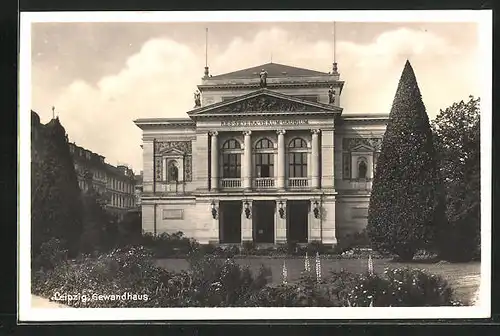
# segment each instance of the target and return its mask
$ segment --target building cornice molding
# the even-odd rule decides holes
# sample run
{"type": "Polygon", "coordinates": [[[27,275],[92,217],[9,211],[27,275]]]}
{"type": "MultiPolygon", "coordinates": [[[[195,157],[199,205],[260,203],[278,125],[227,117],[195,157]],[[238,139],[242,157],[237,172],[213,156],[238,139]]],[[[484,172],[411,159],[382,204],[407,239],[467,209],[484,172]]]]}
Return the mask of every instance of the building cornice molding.
{"type": "Polygon", "coordinates": [[[146,118],[142,119],[133,120],[136,126],[143,130],[163,128],[164,129],[168,128],[173,129],[196,129],[196,123],[192,119],[188,118],[177,119],[171,118],[146,118]]]}
{"type": "Polygon", "coordinates": [[[389,114],[374,113],[372,114],[367,113],[365,114],[344,114],[340,116],[339,121],[346,123],[364,121],[381,121],[385,122],[389,121],[389,114]]]}
{"type": "MultiPolygon", "coordinates": [[[[268,83],[267,86],[269,89],[296,88],[328,88],[331,86],[333,86],[340,89],[339,95],[341,93],[345,82],[343,81],[319,81],[317,82],[307,82],[285,83],[268,83]]],[[[259,81],[255,83],[244,83],[240,84],[236,83],[206,84],[201,84],[197,86],[200,92],[206,91],[229,90],[236,90],[259,89],[260,87],[259,81]]]]}

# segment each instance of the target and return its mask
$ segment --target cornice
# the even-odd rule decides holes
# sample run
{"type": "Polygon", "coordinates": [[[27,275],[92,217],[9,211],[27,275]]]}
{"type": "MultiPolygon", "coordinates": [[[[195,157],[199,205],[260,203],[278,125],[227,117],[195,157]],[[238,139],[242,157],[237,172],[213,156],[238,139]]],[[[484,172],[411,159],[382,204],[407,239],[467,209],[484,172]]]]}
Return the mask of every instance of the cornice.
{"type": "Polygon", "coordinates": [[[334,116],[339,114],[342,112],[330,111],[316,111],[312,112],[303,111],[299,112],[294,112],[290,113],[282,112],[248,112],[243,116],[229,113],[227,114],[218,114],[206,115],[202,114],[198,115],[193,115],[193,119],[221,119],[221,118],[225,119],[229,118],[234,119],[236,118],[241,119],[247,119],[247,117],[258,117],[262,118],[271,117],[289,117],[312,116],[334,116]]]}
{"type": "MultiPolygon", "coordinates": [[[[322,82],[310,82],[288,83],[268,83],[267,86],[268,89],[279,88],[304,88],[313,87],[328,88],[333,85],[335,87],[340,87],[341,92],[345,82],[343,81],[335,81],[333,82],[326,81],[322,82]]],[[[198,88],[201,92],[206,91],[210,91],[230,89],[232,90],[259,89],[260,87],[259,83],[237,84],[222,84],[202,84],[198,85],[198,88]]]]}

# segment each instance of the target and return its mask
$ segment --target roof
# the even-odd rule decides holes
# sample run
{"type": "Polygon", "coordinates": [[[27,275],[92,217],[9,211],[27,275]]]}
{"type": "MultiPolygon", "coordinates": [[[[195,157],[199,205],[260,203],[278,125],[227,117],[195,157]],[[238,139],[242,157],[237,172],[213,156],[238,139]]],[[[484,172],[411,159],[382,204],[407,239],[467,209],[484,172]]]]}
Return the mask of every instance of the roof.
{"type": "Polygon", "coordinates": [[[209,79],[228,79],[251,78],[256,77],[263,69],[267,71],[269,77],[308,77],[325,76],[329,76],[328,73],[307,69],[290,66],[277,63],[268,63],[262,65],[227,73],[210,77],[209,79]]]}

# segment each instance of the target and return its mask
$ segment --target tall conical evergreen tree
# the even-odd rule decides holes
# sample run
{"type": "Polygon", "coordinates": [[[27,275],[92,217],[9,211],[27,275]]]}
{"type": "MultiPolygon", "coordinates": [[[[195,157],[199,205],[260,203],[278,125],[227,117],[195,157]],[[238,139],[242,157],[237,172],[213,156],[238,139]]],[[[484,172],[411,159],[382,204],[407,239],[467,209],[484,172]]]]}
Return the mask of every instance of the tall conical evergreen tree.
{"type": "Polygon", "coordinates": [[[374,178],[369,209],[367,231],[374,249],[388,251],[397,255],[403,260],[411,260],[418,249],[431,247],[435,242],[439,227],[445,219],[443,190],[438,168],[429,120],[421,96],[414,72],[408,60],[400,79],[391,110],[374,178]]]}

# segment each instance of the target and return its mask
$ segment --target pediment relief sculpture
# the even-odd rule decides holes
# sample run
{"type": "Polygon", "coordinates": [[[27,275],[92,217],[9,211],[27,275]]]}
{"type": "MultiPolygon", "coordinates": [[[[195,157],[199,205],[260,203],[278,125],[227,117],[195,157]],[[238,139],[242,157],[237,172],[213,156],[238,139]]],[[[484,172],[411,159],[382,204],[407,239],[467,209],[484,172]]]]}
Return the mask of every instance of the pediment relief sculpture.
{"type": "Polygon", "coordinates": [[[297,102],[279,98],[270,96],[260,96],[237,102],[229,105],[214,109],[213,113],[219,113],[223,114],[230,113],[257,112],[291,112],[314,111],[327,111],[327,110],[297,102]]]}
{"type": "Polygon", "coordinates": [[[192,153],[192,146],[191,141],[159,141],[155,143],[155,151],[157,154],[170,153],[185,154],[187,155],[192,153]]]}
{"type": "Polygon", "coordinates": [[[365,151],[369,149],[373,151],[381,151],[382,138],[343,138],[343,150],[348,151],[365,151]]]}

